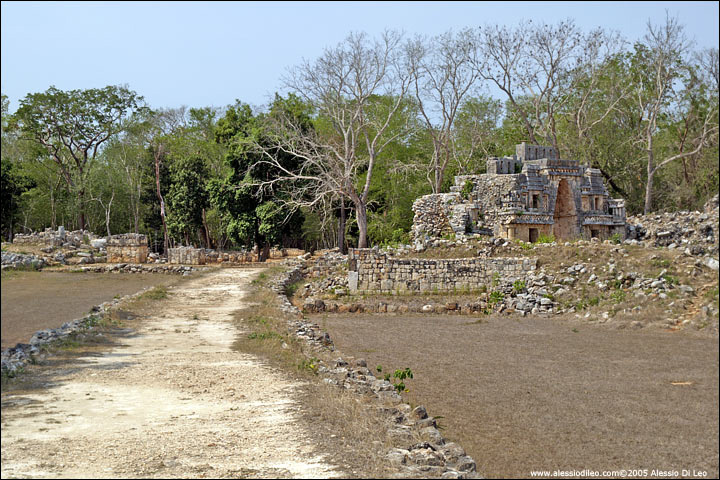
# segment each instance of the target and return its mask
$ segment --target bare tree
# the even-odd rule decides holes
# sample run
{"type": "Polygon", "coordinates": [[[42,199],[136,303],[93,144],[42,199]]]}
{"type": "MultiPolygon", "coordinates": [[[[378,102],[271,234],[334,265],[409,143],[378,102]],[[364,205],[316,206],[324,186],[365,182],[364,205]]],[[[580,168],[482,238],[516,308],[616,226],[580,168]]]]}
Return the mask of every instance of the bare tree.
{"type": "Polygon", "coordinates": [[[535,24],[529,21],[521,23],[513,28],[494,26],[487,26],[480,29],[480,53],[476,65],[481,77],[505,93],[511,106],[511,111],[522,123],[527,133],[529,141],[536,144],[541,140],[559,150],[557,121],[565,112],[569,102],[580,81],[587,81],[586,72],[592,71],[591,78],[596,79],[597,68],[609,54],[617,50],[621,43],[616,35],[608,33],[600,28],[584,34],[570,19],[554,24],[535,24]]]}
{"type": "Polygon", "coordinates": [[[453,143],[452,151],[460,174],[473,174],[479,166],[476,161],[483,161],[493,153],[496,137],[496,131],[504,112],[501,101],[485,96],[479,96],[466,99],[460,109],[453,131],[452,139],[453,143]]]}
{"type": "Polygon", "coordinates": [[[529,70],[529,60],[527,52],[527,32],[530,23],[524,22],[514,28],[487,25],[479,29],[479,47],[480,55],[476,58],[475,66],[481,78],[489,82],[506,94],[510,103],[516,114],[523,123],[531,143],[538,144],[535,134],[535,126],[530,123],[530,115],[520,100],[523,93],[521,75],[525,75],[529,70]]]}
{"type": "MultiPolygon", "coordinates": [[[[680,115],[685,116],[684,121],[688,127],[680,138],[672,152],[663,152],[662,157],[658,158],[655,143],[662,118],[671,113],[673,108],[683,108],[682,104],[683,92],[676,92],[677,85],[686,66],[683,59],[691,47],[691,43],[687,38],[679,21],[667,14],[665,24],[657,26],[648,21],[648,30],[644,38],[644,44],[636,54],[636,61],[644,68],[638,68],[633,87],[636,105],[642,116],[642,126],[638,140],[647,154],[647,177],[645,193],[644,211],[645,215],[652,210],[652,203],[654,176],[659,169],[671,162],[695,155],[709,145],[712,139],[717,138],[718,128],[717,118],[718,114],[717,100],[710,102],[710,109],[697,109],[692,101],[680,115]],[[688,128],[691,122],[695,124],[695,128],[688,128]]],[[[712,78],[713,62],[708,61],[709,74],[712,78]]]]}
{"type": "Polygon", "coordinates": [[[308,131],[295,124],[292,119],[279,115],[271,118],[272,145],[255,145],[263,155],[260,163],[269,164],[282,174],[277,178],[263,181],[258,185],[273,189],[281,183],[290,183],[292,203],[296,206],[315,207],[321,203],[343,198],[350,200],[354,206],[359,231],[358,248],[367,247],[367,204],[373,172],[378,157],[385,147],[403,133],[397,130],[390,132],[391,121],[396,118],[406,97],[410,83],[410,69],[401,50],[402,34],[386,31],[378,40],[371,40],[363,33],[349,35],[346,40],[336,47],[326,49],[320,58],[313,62],[306,61],[290,71],[284,83],[315,108],[319,118],[317,131],[308,131]],[[297,170],[291,170],[283,166],[276,156],[277,150],[295,156],[302,162],[297,170]]]}
{"type": "Polygon", "coordinates": [[[455,156],[454,151],[453,127],[463,100],[476,85],[480,74],[479,70],[475,68],[478,44],[473,31],[468,29],[455,33],[450,31],[429,40],[418,38],[411,45],[408,57],[413,64],[413,84],[415,97],[433,144],[433,150],[428,167],[428,179],[434,193],[440,192],[448,165],[455,156]]]}

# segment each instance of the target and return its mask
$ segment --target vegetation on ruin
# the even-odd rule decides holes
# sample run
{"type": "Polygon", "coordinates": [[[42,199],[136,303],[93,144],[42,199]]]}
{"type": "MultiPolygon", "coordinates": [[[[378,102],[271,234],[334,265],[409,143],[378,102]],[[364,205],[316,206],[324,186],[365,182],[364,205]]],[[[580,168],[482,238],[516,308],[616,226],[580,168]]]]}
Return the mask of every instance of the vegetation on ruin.
{"type": "MultiPolygon", "coordinates": [[[[54,88],[26,95],[13,115],[7,97],[2,96],[2,236],[8,239],[14,233],[60,226],[110,234],[132,232],[148,234],[152,251],[179,244],[228,249],[257,245],[314,248],[407,243],[413,216],[412,203],[420,194],[447,191],[454,175],[484,173],[486,156],[513,154],[515,144],[525,141],[559,148],[561,158],[576,159],[601,171],[613,197],[625,197],[628,213],[699,209],[718,189],[718,50],[696,50],[676,19],[668,17],[663,25],[648,25],[644,38],[631,45],[606,28],[583,32],[571,20],[552,24],[486,25],[426,38],[412,38],[390,31],[378,38],[355,33],[316,59],[291,68],[283,82],[290,93],[276,96],[267,107],[253,108],[241,101],[225,107],[157,109],[145,104],[142,95],[126,86],[64,91],[54,88]],[[491,88],[500,92],[500,100],[484,94],[491,88]]],[[[468,182],[461,194],[470,195],[468,182]]]]}

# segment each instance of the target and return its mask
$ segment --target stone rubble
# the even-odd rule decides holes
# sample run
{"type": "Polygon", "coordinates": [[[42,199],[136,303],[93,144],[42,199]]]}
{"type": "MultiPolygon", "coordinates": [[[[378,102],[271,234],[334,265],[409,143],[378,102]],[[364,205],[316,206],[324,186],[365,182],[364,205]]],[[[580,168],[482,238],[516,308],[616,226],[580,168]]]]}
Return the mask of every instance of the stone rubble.
{"type": "Polygon", "coordinates": [[[692,212],[686,211],[631,216],[627,220],[627,238],[641,242],[647,246],[664,247],[671,249],[681,249],[686,255],[713,257],[717,263],[719,236],[718,224],[719,222],[718,195],[716,195],[706,203],[703,212],[696,211],[692,212]]]}
{"type": "Polygon", "coordinates": [[[13,243],[18,244],[43,244],[56,247],[79,247],[87,242],[91,242],[99,237],[93,233],[86,230],[67,231],[61,226],[56,230],[48,228],[41,232],[34,232],[27,234],[17,234],[13,236],[13,243]]]}
{"type": "Polygon", "coordinates": [[[11,269],[30,269],[37,270],[43,268],[47,263],[45,259],[35,256],[3,251],[1,254],[1,266],[2,270],[11,269]]]}

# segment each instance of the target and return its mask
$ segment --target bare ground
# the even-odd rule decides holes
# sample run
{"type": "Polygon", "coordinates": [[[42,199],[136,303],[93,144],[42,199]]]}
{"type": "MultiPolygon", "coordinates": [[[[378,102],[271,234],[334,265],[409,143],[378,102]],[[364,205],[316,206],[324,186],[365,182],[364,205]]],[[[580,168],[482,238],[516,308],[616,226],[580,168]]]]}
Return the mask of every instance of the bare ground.
{"type": "Polygon", "coordinates": [[[59,327],[64,323],[84,316],[92,306],[112,299],[117,295],[122,296],[135,293],[145,287],[157,285],[167,285],[178,281],[175,275],[153,274],[132,274],[116,273],[110,274],[18,271],[16,272],[3,272],[1,312],[2,316],[1,331],[1,344],[2,349],[14,346],[18,343],[27,343],[35,332],[42,329],[59,327]]]}
{"type": "Polygon", "coordinates": [[[491,478],[528,478],[532,470],[596,470],[647,469],[705,471],[711,479],[718,476],[718,335],[701,332],[648,329],[632,330],[609,325],[591,325],[581,320],[535,317],[489,317],[479,322],[467,317],[415,315],[317,315],[313,319],[329,332],[340,352],[366,359],[370,368],[381,364],[386,372],[410,366],[416,376],[407,382],[410,392],[406,395],[411,404],[424,404],[431,415],[440,416],[443,436],[461,444],[476,461],[481,475],[491,478]]]}
{"type": "Polygon", "coordinates": [[[245,296],[249,278],[258,271],[246,269],[219,269],[170,290],[169,298],[158,302],[155,312],[137,324],[138,331],[127,330],[121,344],[95,354],[89,353],[52,368],[36,366],[35,383],[2,393],[2,478],[212,477],[321,477],[344,476],[343,472],[326,462],[318,452],[300,418],[300,384],[281,372],[258,362],[254,357],[231,350],[238,330],[231,322],[233,312],[250,302],[245,296]]]}

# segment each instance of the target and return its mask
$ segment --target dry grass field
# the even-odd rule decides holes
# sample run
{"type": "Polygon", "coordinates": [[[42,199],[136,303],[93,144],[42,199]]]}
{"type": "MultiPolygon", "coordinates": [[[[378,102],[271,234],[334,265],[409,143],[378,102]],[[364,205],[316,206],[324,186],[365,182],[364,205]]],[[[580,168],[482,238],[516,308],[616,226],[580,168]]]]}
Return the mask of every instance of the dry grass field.
{"type": "Polygon", "coordinates": [[[486,477],[525,478],[534,470],[574,470],[666,469],[706,471],[710,477],[718,476],[718,336],[702,331],[670,331],[657,328],[634,330],[611,325],[589,325],[585,319],[489,316],[478,322],[474,318],[453,316],[319,315],[312,318],[329,332],[340,352],[367,360],[369,368],[382,365],[384,370],[409,367],[416,375],[408,384],[407,401],[425,405],[431,415],[443,417],[439,422],[446,437],[460,443],[477,462],[479,472],[486,477]]]}

